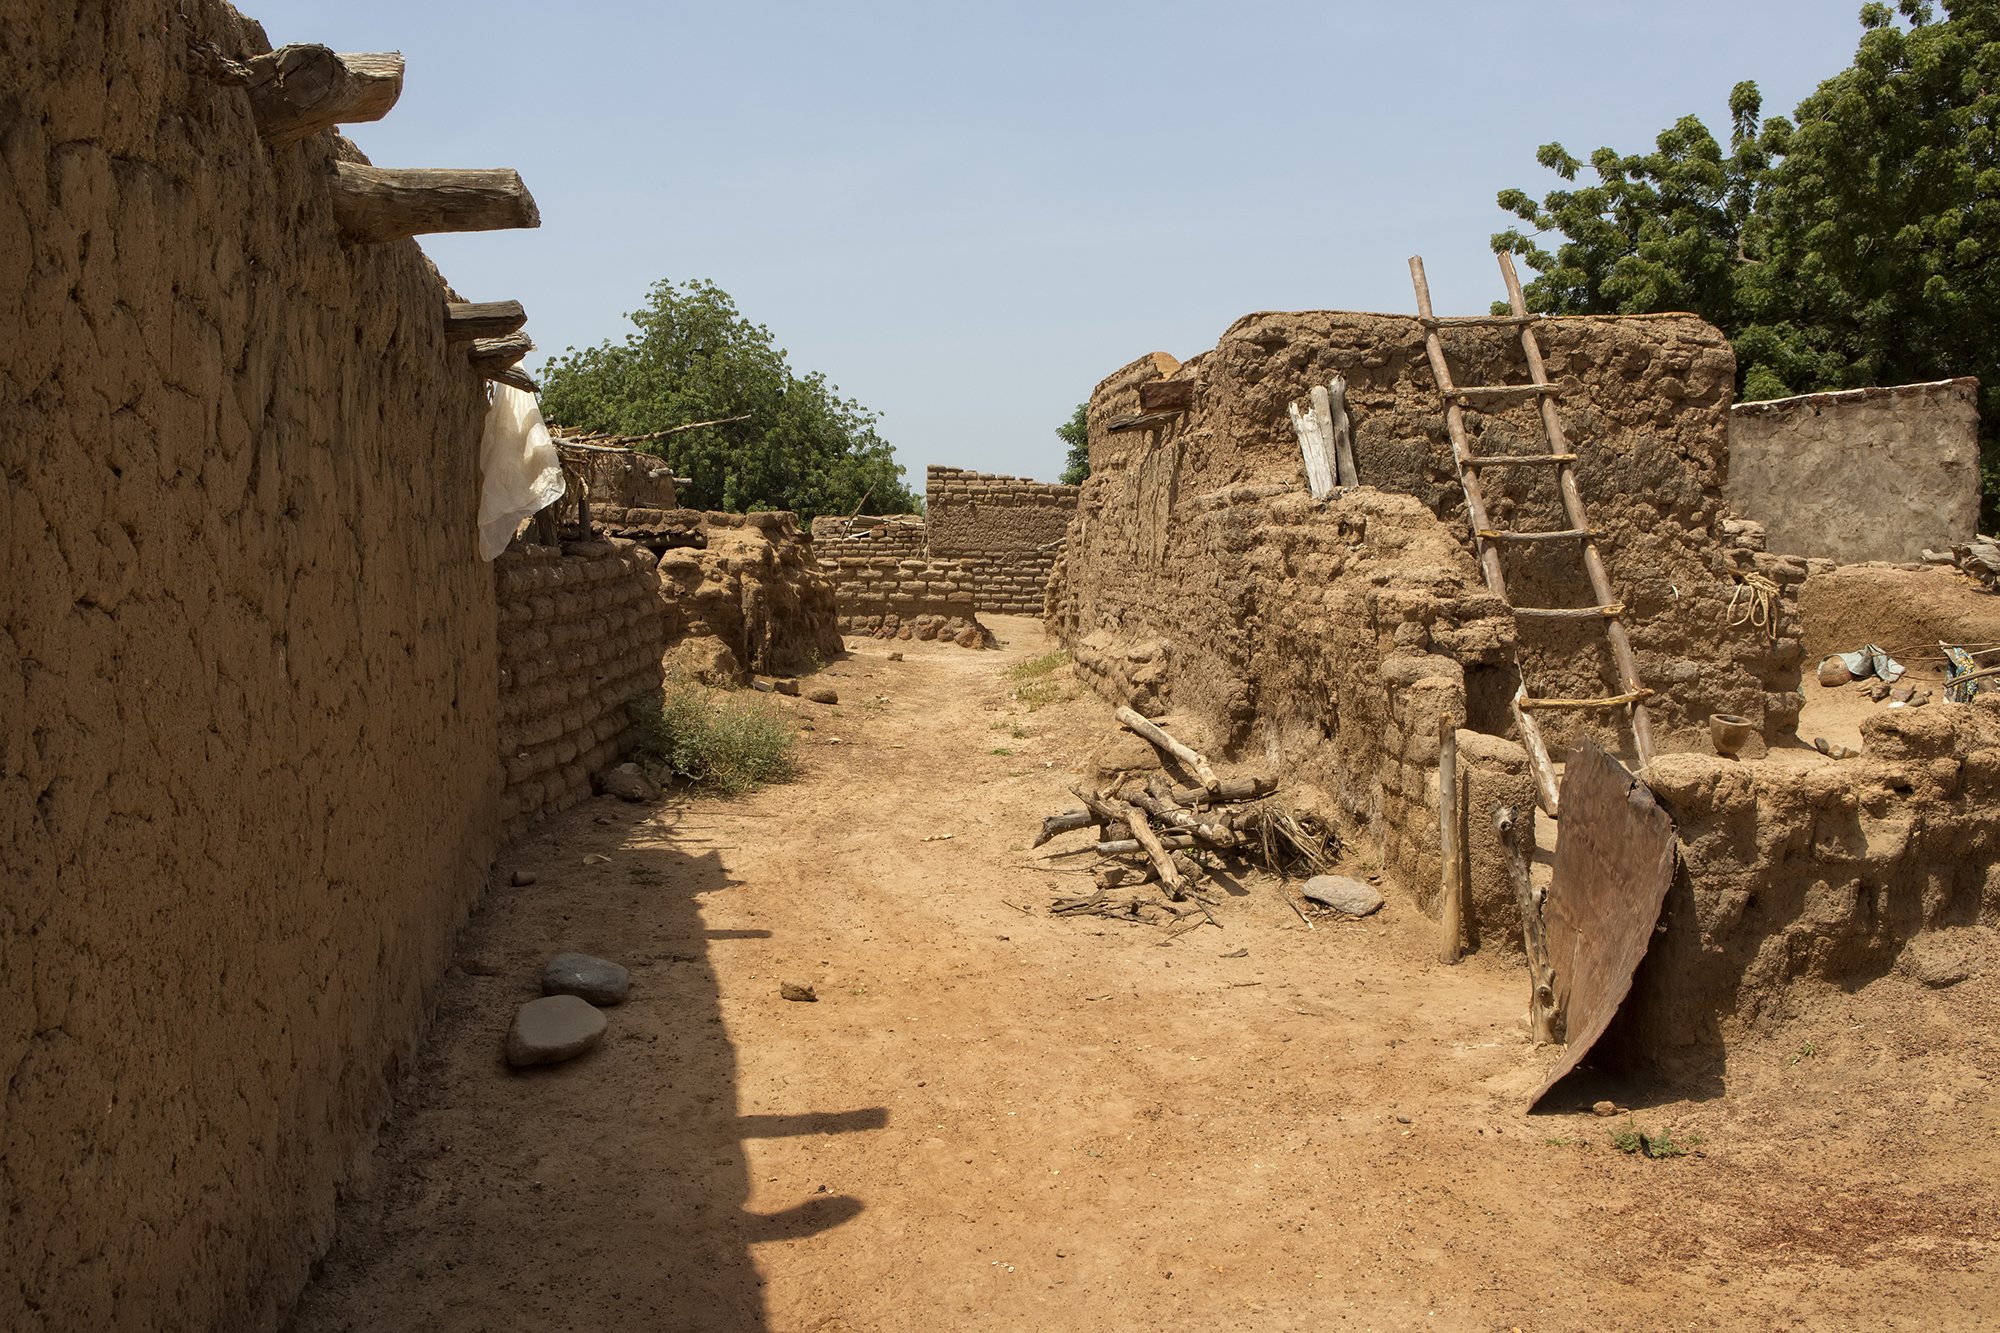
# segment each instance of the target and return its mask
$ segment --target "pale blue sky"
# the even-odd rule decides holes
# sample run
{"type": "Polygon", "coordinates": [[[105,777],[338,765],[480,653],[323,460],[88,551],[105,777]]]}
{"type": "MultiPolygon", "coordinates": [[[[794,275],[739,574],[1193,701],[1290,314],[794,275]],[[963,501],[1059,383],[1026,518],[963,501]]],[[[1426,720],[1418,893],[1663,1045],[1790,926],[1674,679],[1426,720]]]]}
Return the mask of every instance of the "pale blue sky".
{"type": "Polygon", "coordinates": [[[541,208],[540,230],[423,238],[448,279],[469,299],[522,299],[542,356],[616,337],[655,279],[713,278],[772,331],[799,369],[817,369],[876,412],[918,489],[928,462],[1053,478],[1063,450],[1052,432],[1100,378],[1143,352],[1198,353],[1241,313],[1279,307],[1411,311],[1406,256],[1424,254],[1440,313],[1479,313],[1500,291],[1486,237],[1507,222],[1492,201],[1500,187],[1550,188],[1532,153],[1553,138],[1581,155],[1604,143],[1632,152],[1688,111],[1726,134],[1726,93],[1742,77],[1759,81],[1768,114],[1783,111],[1852,58],[1860,0],[1683,0],[1677,3],[1284,3],[690,4],[238,0],[273,39],[406,53],[406,91],[387,120],[347,131],[379,165],[519,168],[541,208]]]}

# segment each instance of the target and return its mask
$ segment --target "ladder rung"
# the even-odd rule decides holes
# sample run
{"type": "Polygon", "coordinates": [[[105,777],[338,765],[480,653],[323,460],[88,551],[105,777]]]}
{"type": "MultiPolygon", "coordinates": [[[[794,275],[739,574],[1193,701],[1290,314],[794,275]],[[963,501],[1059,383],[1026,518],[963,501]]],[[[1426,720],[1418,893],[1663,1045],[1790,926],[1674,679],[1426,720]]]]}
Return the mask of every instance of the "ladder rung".
{"type": "Polygon", "coordinates": [[[1574,453],[1551,453],[1530,455],[1492,455],[1466,458],[1463,463],[1469,467],[1565,464],[1575,462],[1579,456],[1574,453]]]}
{"type": "Polygon", "coordinates": [[[1517,385],[1453,386],[1446,396],[1459,400],[1461,405],[1467,405],[1474,398],[1502,401],[1547,396],[1554,397],[1560,394],[1560,388],[1553,384],[1521,384],[1517,385]]]}
{"type": "Polygon", "coordinates": [[[1474,534],[1481,539],[1499,541],[1522,541],[1526,542],[1594,538],[1602,534],[1598,529],[1569,529],[1535,532],[1480,529],[1474,534]]]}
{"type": "Polygon", "coordinates": [[[1584,709],[1608,709],[1622,707],[1637,703],[1653,695],[1654,691],[1643,687],[1620,695],[1588,699],[1518,697],[1517,706],[1525,710],[1584,709]]]}
{"type": "Polygon", "coordinates": [[[1445,317],[1418,316],[1420,324],[1427,329],[1454,327],[1516,327],[1538,323],[1552,317],[1541,314],[1530,314],[1525,316],[1503,315],[1445,317]]]}
{"type": "Polygon", "coordinates": [[[1547,608],[1517,607],[1511,608],[1516,616],[1541,619],[1572,619],[1577,620],[1601,618],[1610,619],[1622,615],[1626,609],[1621,601],[1601,605],[1570,608],[1547,608]]]}

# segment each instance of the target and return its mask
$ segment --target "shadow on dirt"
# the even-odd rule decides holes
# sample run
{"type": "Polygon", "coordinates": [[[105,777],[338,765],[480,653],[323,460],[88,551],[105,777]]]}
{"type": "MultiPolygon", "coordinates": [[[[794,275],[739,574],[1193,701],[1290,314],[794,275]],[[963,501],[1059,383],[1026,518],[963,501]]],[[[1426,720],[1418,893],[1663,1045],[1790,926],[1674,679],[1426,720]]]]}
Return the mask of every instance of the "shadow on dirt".
{"type": "Polygon", "coordinates": [[[885,1107],[739,1114],[737,1054],[723,1026],[714,961],[721,951],[756,947],[769,930],[707,928],[704,903],[741,890],[713,849],[684,848],[663,825],[644,824],[645,812],[600,799],[554,818],[502,855],[490,893],[463,933],[431,1031],[402,1082],[379,1148],[340,1210],[335,1246],[297,1307],[291,1327],[301,1332],[395,1328],[512,1329],[603,1326],[755,1333],[767,1327],[761,1280],[749,1246],[801,1240],[857,1217],[864,1202],[799,1184],[800,1199],[771,1213],[750,1212],[749,1140],[879,1130],[889,1120],[885,1107]],[[606,1011],[609,1031],[598,1048],[564,1065],[514,1072],[501,1057],[504,1036],[517,1006],[538,995],[541,963],[564,949],[594,954],[627,964],[633,976],[631,999],[606,1011]],[[515,870],[532,872],[535,884],[512,887],[515,870]],[[582,863],[594,851],[611,860],[582,863]]]}

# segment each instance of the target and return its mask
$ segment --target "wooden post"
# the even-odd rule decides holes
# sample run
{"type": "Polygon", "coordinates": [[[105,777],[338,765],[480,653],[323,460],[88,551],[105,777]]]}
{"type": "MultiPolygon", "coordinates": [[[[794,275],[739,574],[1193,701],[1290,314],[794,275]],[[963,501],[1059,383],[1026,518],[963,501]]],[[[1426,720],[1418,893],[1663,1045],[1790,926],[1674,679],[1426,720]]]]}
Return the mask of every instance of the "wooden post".
{"type": "Polygon", "coordinates": [[[1350,418],[1345,407],[1345,377],[1335,376],[1329,384],[1330,406],[1336,483],[1344,487],[1358,485],[1358,480],[1352,446],[1350,418]]]}
{"type": "Polygon", "coordinates": [[[483,378],[495,382],[505,384],[531,394],[540,392],[537,383],[517,365],[507,365],[502,367],[483,369],[479,372],[483,378]]]}
{"type": "Polygon", "coordinates": [[[245,83],[259,134],[274,147],[292,144],[333,125],[382,119],[397,102],[403,85],[404,61],[400,53],[336,53],[322,44],[289,45],[244,62],[245,83]]]}
{"type": "Polygon", "coordinates": [[[1441,895],[1440,900],[1441,960],[1454,965],[1460,958],[1465,870],[1463,848],[1460,836],[1461,820],[1455,735],[1456,721],[1446,713],[1439,722],[1438,806],[1441,853],[1441,895]]]}
{"type": "Polygon", "coordinates": [[[420,234],[539,227],[539,213],[519,174],[512,170],[387,169],[340,161],[333,166],[332,191],[335,219],[348,239],[362,243],[377,243],[420,234]]]}
{"type": "Polygon", "coordinates": [[[1513,807],[1502,806],[1495,809],[1494,824],[1501,841],[1521,917],[1522,938],[1531,980],[1531,1032],[1537,1046],[1558,1041],[1553,984],[1554,976],[1540,902],[1533,889],[1526,844],[1532,811],[1519,820],[1513,807]]]}
{"type": "Polygon", "coordinates": [[[519,331],[527,320],[525,309],[519,301],[506,301],[474,303],[466,302],[447,302],[445,318],[445,335],[448,340],[457,341],[505,336],[519,331]]]}
{"type": "MultiPolygon", "coordinates": [[[[1300,443],[1308,490],[1314,499],[1324,499],[1331,494],[1335,482],[1330,440],[1322,432],[1314,398],[1310,396],[1303,407],[1297,401],[1288,405],[1289,414],[1300,443]]],[[[1313,396],[1324,396],[1327,390],[1315,388],[1313,396]]]]}

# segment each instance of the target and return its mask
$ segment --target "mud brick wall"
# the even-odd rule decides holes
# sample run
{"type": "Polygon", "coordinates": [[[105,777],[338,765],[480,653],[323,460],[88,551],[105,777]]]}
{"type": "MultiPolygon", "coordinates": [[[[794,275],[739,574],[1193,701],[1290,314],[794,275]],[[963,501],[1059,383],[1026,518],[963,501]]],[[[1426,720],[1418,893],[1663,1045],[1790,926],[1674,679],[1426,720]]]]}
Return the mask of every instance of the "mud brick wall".
{"type": "Polygon", "coordinates": [[[181,4],[8,5],[0,162],[0,542],[8,570],[0,606],[0,1071],[0,1326],[12,1331],[276,1327],[330,1237],[337,1184],[371,1138],[499,837],[494,588],[475,543],[483,385],[443,333],[444,286],[415,243],[346,246],[335,229],[325,178],[343,145],[330,134],[275,151],[258,140],[244,94],[192,67],[191,40],[238,57],[269,49],[260,28],[213,0],[181,4]]]}
{"type": "Polygon", "coordinates": [[[1815,394],[1735,405],[1730,412],[1727,498],[1737,514],[1763,524],[1772,552],[1844,561],[1918,561],[1925,547],[1942,549],[1975,537],[1979,502],[1978,381],[1969,377],[1938,382],[1815,394]]]}
{"type": "Polygon", "coordinates": [[[927,468],[926,497],[929,554],[938,558],[960,560],[970,574],[978,610],[999,614],[1043,614],[1048,577],[1077,506],[1078,488],[936,465],[927,468]]]}
{"type": "Polygon", "coordinates": [[[878,518],[834,516],[820,516],[811,522],[811,536],[816,549],[824,559],[837,559],[849,556],[920,558],[927,553],[927,530],[923,516],[909,515],[878,518]]]}
{"type": "Polygon", "coordinates": [[[1864,756],[1840,761],[1740,762],[1694,753],[1662,756],[1644,775],[1679,827],[1680,863],[1657,934],[1635,980],[1633,998],[1609,1037],[1633,1052],[1646,1052],[1670,1068],[1710,1060],[1732,1030],[1787,1015],[1789,983],[1801,978],[1847,987],[1883,974],[1919,935],[1968,925],[2000,926],[2000,695],[1988,693],[1969,706],[1935,702],[1920,708],[1883,709],[1862,724],[1864,756]]]}
{"type": "Polygon", "coordinates": [[[788,675],[814,670],[842,652],[835,588],[813,559],[813,548],[790,511],[743,513],[677,511],[666,519],[670,530],[694,529],[702,544],[664,552],[658,568],[679,622],[668,638],[681,666],[692,669],[698,678],[741,683],[753,672],[788,675]]]}
{"type": "Polygon", "coordinates": [[[495,562],[499,634],[499,752],[505,782],[499,807],[508,837],[591,794],[593,777],[625,756],[633,735],[632,704],[658,695],[662,685],[662,656],[670,635],[673,607],[664,595],[653,554],[627,542],[599,541],[560,548],[517,544],[495,562]]]}
{"type": "Polygon", "coordinates": [[[973,577],[960,561],[913,557],[841,555],[830,559],[822,555],[820,566],[837,589],[839,626],[845,632],[871,632],[879,627],[882,617],[944,616],[971,619],[976,609],[973,577]]]}

